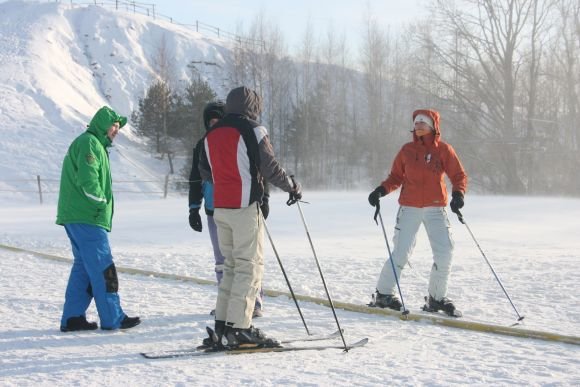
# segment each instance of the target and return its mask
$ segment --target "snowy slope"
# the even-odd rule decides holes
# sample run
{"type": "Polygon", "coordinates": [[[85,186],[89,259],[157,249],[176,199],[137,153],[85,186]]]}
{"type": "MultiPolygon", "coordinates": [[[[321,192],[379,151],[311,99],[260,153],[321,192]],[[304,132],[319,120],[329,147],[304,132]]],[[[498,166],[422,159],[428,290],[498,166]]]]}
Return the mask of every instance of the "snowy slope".
{"type": "MultiPolygon", "coordinates": [[[[338,351],[267,354],[222,358],[218,356],[195,360],[148,361],[139,357],[138,352],[167,348],[183,348],[199,343],[211,319],[208,313],[215,301],[216,288],[181,282],[121,274],[121,299],[128,315],[140,314],[144,324],[125,333],[103,333],[61,334],[58,327],[69,265],[0,249],[0,270],[5,278],[0,287],[0,385],[133,385],[137,379],[141,385],[338,385],[343,386],[410,385],[571,386],[580,384],[580,347],[434,326],[426,323],[403,322],[398,319],[337,311],[348,341],[367,336],[371,339],[367,347],[344,354],[338,351]]],[[[524,328],[579,336],[580,329],[578,238],[577,220],[580,216],[580,199],[467,196],[464,215],[521,313],[525,315],[524,328]]],[[[333,299],[361,304],[368,302],[387,252],[380,229],[374,224],[365,193],[304,193],[310,204],[302,206],[333,299]]],[[[186,197],[163,200],[118,201],[111,242],[117,265],[213,279],[213,258],[207,233],[193,233],[187,223],[186,197]]],[[[449,292],[468,319],[504,325],[515,323],[515,315],[465,228],[452,216],[456,253],[449,292]]],[[[297,208],[284,206],[286,195],[273,194],[268,225],[296,293],[325,297],[297,208]]],[[[0,242],[70,257],[70,245],[61,227],[54,225],[55,205],[14,207],[0,206],[0,242]]],[[[265,316],[254,323],[274,337],[297,337],[305,332],[292,300],[281,297],[266,299],[265,316]]],[[[431,262],[427,237],[422,229],[412,260],[412,269],[406,268],[401,281],[406,303],[413,311],[421,307],[431,262]]],[[[336,329],[329,308],[301,302],[309,328],[317,332],[336,329]]],[[[286,290],[286,285],[270,248],[266,246],[265,288],[286,290]]],[[[383,198],[383,215],[391,240],[396,206],[396,195],[383,198]]],[[[89,319],[98,318],[91,305],[89,319]]]]}
{"type": "MultiPolygon", "coordinates": [[[[36,174],[45,179],[59,179],[62,159],[70,142],[85,129],[87,123],[100,106],[109,105],[123,115],[130,116],[154,76],[153,63],[161,43],[164,39],[174,60],[177,81],[190,76],[187,64],[193,60],[215,62],[219,66],[206,66],[208,79],[213,88],[223,95],[225,82],[223,67],[229,51],[222,42],[207,38],[189,29],[144,16],[125,13],[94,6],[72,7],[64,2],[43,3],[12,1],[0,3],[0,114],[2,118],[0,150],[0,182],[0,190],[34,190],[36,174]],[[24,179],[28,182],[17,182],[24,179]]],[[[154,175],[157,179],[168,171],[167,161],[157,161],[146,152],[141,140],[127,127],[117,139],[117,148],[111,155],[118,176],[138,180],[150,180],[154,175]]],[[[28,199],[36,200],[32,194],[0,192],[2,196],[11,200],[28,199]]]]}

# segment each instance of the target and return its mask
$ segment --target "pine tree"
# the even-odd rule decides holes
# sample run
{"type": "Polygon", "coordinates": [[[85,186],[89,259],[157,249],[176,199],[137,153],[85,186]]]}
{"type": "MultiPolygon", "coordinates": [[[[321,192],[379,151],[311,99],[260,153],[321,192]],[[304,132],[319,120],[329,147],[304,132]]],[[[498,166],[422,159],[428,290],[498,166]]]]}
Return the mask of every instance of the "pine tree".
{"type": "Polygon", "coordinates": [[[139,106],[138,110],[133,112],[131,119],[138,133],[147,138],[154,140],[154,146],[155,152],[160,153],[167,152],[167,141],[164,122],[171,110],[171,91],[167,85],[161,81],[157,81],[149,87],[144,98],[139,99],[139,106]]]}
{"type": "Polygon", "coordinates": [[[206,104],[216,99],[216,94],[206,81],[199,79],[193,79],[186,88],[180,102],[177,106],[178,113],[175,120],[177,126],[176,133],[187,152],[187,159],[180,173],[184,180],[188,180],[191,169],[193,153],[193,149],[195,145],[205,134],[205,129],[203,121],[203,110],[206,104]]]}

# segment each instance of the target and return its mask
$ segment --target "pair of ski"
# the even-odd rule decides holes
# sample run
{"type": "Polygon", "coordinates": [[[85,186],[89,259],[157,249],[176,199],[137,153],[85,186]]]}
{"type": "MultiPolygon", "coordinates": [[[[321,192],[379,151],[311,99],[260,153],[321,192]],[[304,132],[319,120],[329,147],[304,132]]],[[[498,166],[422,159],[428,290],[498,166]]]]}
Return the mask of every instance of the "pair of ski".
{"type": "MultiPolygon", "coordinates": [[[[327,344],[308,346],[292,346],[290,344],[306,342],[317,342],[331,340],[340,337],[340,331],[325,335],[313,335],[297,339],[290,339],[281,341],[282,346],[278,347],[254,347],[217,350],[210,348],[201,347],[188,349],[174,350],[170,350],[141,353],[142,356],[148,359],[164,359],[188,357],[196,357],[215,354],[240,354],[257,353],[280,352],[305,351],[318,351],[330,349],[345,349],[344,345],[327,344]]],[[[363,346],[368,342],[368,337],[347,345],[346,350],[363,346]]]]}

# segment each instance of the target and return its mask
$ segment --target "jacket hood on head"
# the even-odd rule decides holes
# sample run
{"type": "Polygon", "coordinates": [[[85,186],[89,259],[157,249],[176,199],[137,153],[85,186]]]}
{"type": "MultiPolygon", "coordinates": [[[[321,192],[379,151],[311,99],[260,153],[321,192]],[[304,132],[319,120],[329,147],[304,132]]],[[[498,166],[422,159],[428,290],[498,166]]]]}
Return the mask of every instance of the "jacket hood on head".
{"type": "MultiPolygon", "coordinates": [[[[435,136],[435,142],[438,142],[441,135],[440,128],[440,114],[436,110],[428,109],[418,109],[413,112],[412,119],[413,123],[415,119],[420,113],[429,117],[433,120],[435,136]]],[[[419,139],[413,130],[413,138],[416,142],[419,139]]]]}
{"type": "Polygon", "coordinates": [[[109,107],[104,106],[98,110],[91,120],[88,127],[88,131],[96,135],[100,139],[106,138],[108,130],[114,123],[118,122],[121,128],[127,123],[127,118],[119,115],[109,107]]]}
{"type": "Polygon", "coordinates": [[[227,97],[226,102],[225,110],[227,114],[237,114],[245,116],[253,120],[257,120],[262,111],[262,98],[253,90],[243,86],[231,90],[227,97]]]}

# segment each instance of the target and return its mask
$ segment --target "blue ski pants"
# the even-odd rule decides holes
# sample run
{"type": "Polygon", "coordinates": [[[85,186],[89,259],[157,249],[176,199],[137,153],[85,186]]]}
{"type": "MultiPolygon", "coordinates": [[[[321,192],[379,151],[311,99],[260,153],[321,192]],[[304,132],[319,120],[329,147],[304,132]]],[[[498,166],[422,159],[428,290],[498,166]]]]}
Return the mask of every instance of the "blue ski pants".
{"type": "Polygon", "coordinates": [[[65,230],[71,242],[74,259],[66,291],[61,326],[66,326],[68,318],[72,317],[85,316],[86,310],[94,298],[100,321],[101,329],[118,329],[125,315],[120,305],[120,299],[118,293],[118,280],[106,230],[97,226],[85,224],[65,224],[65,230]]]}

